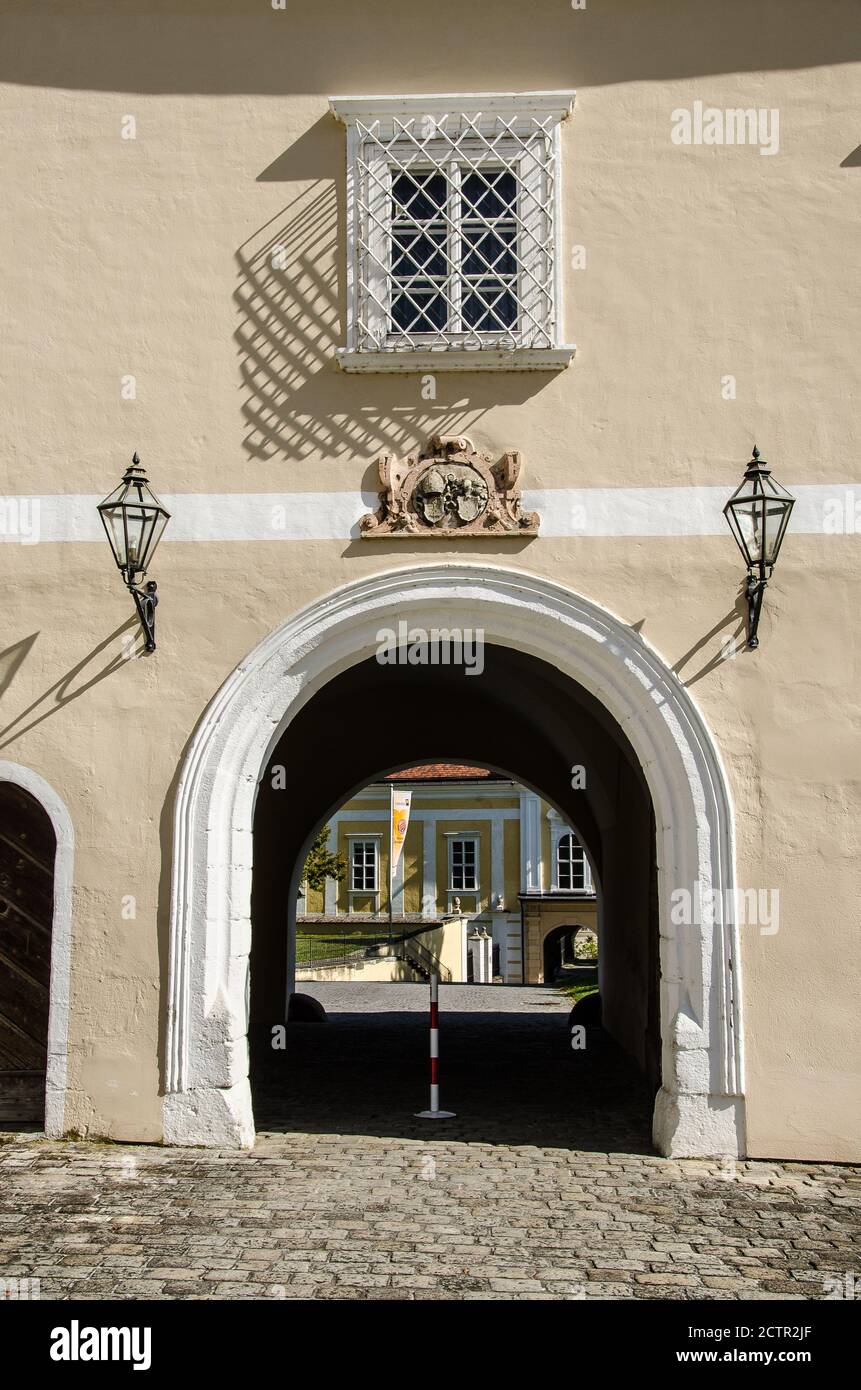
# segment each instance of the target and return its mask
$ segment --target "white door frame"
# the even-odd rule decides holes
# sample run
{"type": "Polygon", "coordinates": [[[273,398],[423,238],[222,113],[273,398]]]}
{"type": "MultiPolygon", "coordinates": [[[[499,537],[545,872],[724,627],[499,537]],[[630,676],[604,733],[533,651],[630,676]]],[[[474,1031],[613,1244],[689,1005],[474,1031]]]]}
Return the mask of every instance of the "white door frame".
{"type": "Polygon", "coordinates": [[[375,653],[382,628],[396,628],[400,618],[420,628],[483,628],[485,640],[542,659],[579,683],[605,705],[637,753],[653,800],[656,820],[661,966],[660,1003],[663,1084],[654,1107],[654,1143],[666,1155],[743,1154],[745,1150],[740,978],[734,887],[733,818],[725,772],[700,712],[680,681],[639,634],[599,606],[543,578],[486,564],[439,563],[377,574],[332,592],[302,610],[264,639],[232,673],[205,712],[191,742],[178,786],[175,816],[164,1132],[167,1143],[244,1147],[254,1143],[254,1128],[248,1071],[249,955],[251,940],[252,827],[256,789],[271,750],[300,709],[336,675],[375,653]],[[671,895],[677,888],[722,907],[708,920],[679,927],[673,920],[671,895]]]}

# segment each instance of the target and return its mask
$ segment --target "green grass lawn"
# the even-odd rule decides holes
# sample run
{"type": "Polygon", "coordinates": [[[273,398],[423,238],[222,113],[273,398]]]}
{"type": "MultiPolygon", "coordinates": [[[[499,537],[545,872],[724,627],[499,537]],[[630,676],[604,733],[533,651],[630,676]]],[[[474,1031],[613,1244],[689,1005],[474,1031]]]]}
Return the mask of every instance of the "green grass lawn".
{"type": "Polygon", "coordinates": [[[578,982],[567,985],[561,987],[560,992],[570,998],[576,1003],[582,998],[590,994],[598,992],[598,988],[597,984],[584,982],[578,982]]]}
{"type": "Polygon", "coordinates": [[[322,962],[341,959],[345,956],[360,952],[366,947],[388,939],[386,933],[370,934],[366,930],[353,933],[336,934],[310,933],[297,932],[296,945],[296,959],[299,964],[311,961],[322,962]]]}
{"type": "MultiPolygon", "coordinates": [[[[345,946],[343,937],[328,937],[321,935],[311,935],[297,934],[296,945],[296,957],[297,963],[304,963],[310,961],[320,961],[335,960],[343,957],[351,948],[345,946]]],[[[358,950],[362,943],[358,942],[353,949],[358,950]]]]}

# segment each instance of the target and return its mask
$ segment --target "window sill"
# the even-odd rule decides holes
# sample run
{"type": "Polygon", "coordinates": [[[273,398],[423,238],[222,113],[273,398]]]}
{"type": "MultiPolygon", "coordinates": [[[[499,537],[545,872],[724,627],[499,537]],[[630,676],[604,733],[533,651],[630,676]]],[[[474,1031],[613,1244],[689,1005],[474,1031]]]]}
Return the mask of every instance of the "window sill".
{"type": "Polygon", "coordinates": [[[355,351],[339,348],[336,354],[339,365],[346,372],[422,373],[444,371],[560,371],[568,367],[576,352],[574,344],[555,348],[537,348],[505,349],[495,348],[465,349],[461,348],[375,351],[355,351]]]}

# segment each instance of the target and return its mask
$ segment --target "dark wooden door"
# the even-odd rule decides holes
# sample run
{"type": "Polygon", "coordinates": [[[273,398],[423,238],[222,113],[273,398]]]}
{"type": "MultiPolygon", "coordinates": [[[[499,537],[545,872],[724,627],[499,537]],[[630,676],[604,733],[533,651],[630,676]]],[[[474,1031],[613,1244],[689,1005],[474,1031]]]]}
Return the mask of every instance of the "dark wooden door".
{"type": "Polygon", "coordinates": [[[0,1122],[43,1120],[48,1028],[50,958],[53,905],[53,882],[56,842],[50,819],[39,803],[21,787],[0,781],[0,1122]]]}

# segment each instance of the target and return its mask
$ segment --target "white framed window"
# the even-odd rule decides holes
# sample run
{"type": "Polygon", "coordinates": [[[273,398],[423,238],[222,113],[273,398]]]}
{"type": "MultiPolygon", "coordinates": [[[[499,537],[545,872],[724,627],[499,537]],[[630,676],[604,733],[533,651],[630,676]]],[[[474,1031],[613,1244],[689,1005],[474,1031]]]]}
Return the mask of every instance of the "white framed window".
{"type": "Polygon", "coordinates": [[[449,892],[453,894],[474,893],[479,890],[479,841],[477,837],[470,836],[450,835],[448,842],[449,892]]]}
{"type": "Polygon", "coordinates": [[[358,894],[376,894],[379,890],[379,837],[365,837],[351,836],[349,840],[350,850],[350,892],[358,894]]]}
{"type": "Polygon", "coordinates": [[[563,829],[557,839],[555,849],[555,887],[561,891],[572,891],[593,892],[593,886],[590,867],[583,847],[575,833],[563,829]]]}
{"type": "Polygon", "coordinates": [[[575,351],[562,343],[559,259],[559,125],[572,109],[573,92],[333,99],[329,105],[348,130],[348,317],[347,346],[338,353],[342,367],[354,371],[564,367],[575,351]]]}

